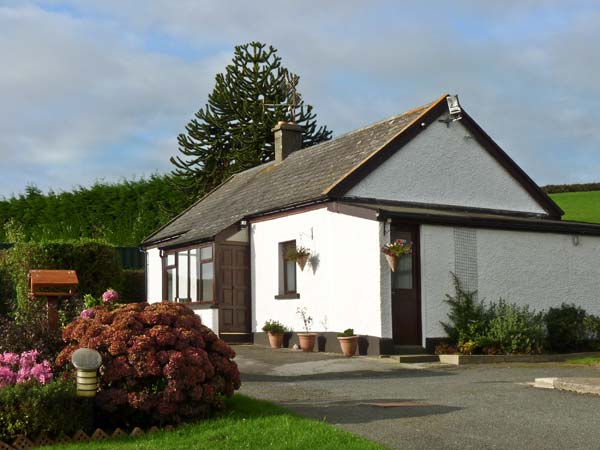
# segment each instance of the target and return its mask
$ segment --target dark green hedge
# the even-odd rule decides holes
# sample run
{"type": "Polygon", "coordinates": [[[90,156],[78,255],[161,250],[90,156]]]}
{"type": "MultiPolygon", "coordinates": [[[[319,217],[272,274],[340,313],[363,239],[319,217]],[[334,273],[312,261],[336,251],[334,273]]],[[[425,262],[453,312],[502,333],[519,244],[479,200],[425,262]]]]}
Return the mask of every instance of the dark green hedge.
{"type": "Polygon", "coordinates": [[[569,192],[595,191],[600,191],[600,183],[584,183],[582,184],[575,184],[553,185],[547,185],[542,188],[545,192],[549,194],[569,192]]]}
{"type": "Polygon", "coordinates": [[[126,180],[116,184],[97,183],[89,188],[81,187],[69,192],[43,194],[36,186],[27,186],[24,194],[4,200],[0,200],[0,242],[11,242],[5,226],[11,220],[19,226],[27,241],[96,239],[118,246],[137,246],[147,236],[187,206],[187,198],[173,187],[166,176],[151,176],[150,178],[132,181],[126,180]]]}
{"type": "Polygon", "coordinates": [[[8,443],[18,435],[23,434],[34,440],[39,434],[45,434],[56,437],[63,433],[71,436],[78,430],[93,431],[93,410],[91,401],[77,397],[75,385],[73,381],[55,381],[47,385],[41,385],[35,381],[22,383],[0,389],[0,439],[8,443]]]}
{"type": "Polygon", "coordinates": [[[120,294],[121,300],[128,303],[137,302],[146,302],[145,270],[123,270],[124,281],[122,290],[120,294]]]}

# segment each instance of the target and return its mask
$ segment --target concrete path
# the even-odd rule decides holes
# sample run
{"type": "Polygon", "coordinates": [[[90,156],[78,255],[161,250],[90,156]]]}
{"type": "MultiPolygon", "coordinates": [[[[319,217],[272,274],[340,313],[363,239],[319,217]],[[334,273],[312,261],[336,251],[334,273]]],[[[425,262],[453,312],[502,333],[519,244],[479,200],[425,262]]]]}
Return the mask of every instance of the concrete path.
{"type": "Polygon", "coordinates": [[[251,346],[235,346],[243,383],[241,392],[254,397],[274,401],[308,417],[320,419],[393,448],[416,449],[600,449],[600,396],[589,396],[554,390],[535,389],[529,385],[536,378],[548,377],[571,378],[600,378],[600,369],[559,365],[551,363],[509,365],[505,364],[457,367],[446,367],[434,364],[402,365],[390,360],[366,358],[346,358],[337,355],[318,353],[309,354],[290,350],[274,350],[251,346]]]}

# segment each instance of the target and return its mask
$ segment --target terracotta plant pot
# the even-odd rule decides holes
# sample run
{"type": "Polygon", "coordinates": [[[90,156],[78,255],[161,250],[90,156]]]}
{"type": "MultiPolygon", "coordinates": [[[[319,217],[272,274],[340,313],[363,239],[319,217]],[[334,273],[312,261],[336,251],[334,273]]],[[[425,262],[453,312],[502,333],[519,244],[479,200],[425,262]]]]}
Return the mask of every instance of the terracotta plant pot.
{"type": "Polygon", "coordinates": [[[358,336],[351,336],[347,337],[339,337],[337,338],[340,344],[342,352],[344,356],[351,357],[356,354],[358,342],[358,336]]]}
{"type": "Polygon", "coordinates": [[[305,266],[306,266],[309,256],[307,255],[303,256],[298,257],[296,261],[301,270],[302,271],[303,271],[305,266]]]}
{"type": "Polygon", "coordinates": [[[268,332],[268,337],[271,348],[282,348],[283,344],[283,342],[284,334],[282,333],[272,334],[274,333],[268,332]]]}
{"type": "Polygon", "coordinates": [[[395,268],[396,269],[400,258],[397,256],[385,254],[386,259],[390,268],[392,272],[395,272],[395,268]]]}
{"type": "Polygon", "coordinates": [[[299,333],[298,336],[299,340],[299,344],[303,352],[313,352],[316,340],[317,334],[315,333],[299,333]]]}

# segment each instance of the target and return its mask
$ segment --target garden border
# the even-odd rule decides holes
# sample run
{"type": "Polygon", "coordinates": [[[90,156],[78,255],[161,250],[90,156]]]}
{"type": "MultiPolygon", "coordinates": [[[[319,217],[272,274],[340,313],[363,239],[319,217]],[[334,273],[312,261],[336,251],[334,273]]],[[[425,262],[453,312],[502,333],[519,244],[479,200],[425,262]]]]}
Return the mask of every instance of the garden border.
{"type": "Polygon", "coordinates": [[[592,357],[600,357],[600,352],[582,352],[578,353],[550,354],[526,355],[470,355],[448,354],[442,354],[438,355],[441,363],[456,365],[491,364],[498,363],[531,363],[554,362],[563,362],[569,359],[592,357]]]}
{"type": "Polygon", "coordinates": [[[115,429],[111,435],[98,427],[89,437],[82,429],[78,431],[71,437],[64,434],[54,439],[52,439],[45,435],[41,435],[33,440],[24,435],[18,435],[12,443],[12,446],[0,440],[0,450],[26,450],[37,447],[58,444],[65,444],[81,442],[96,441],[103,441],[108,439],[128,436],[135,438],[148,434],[160,431],[171,431],[176,428],[171,425],[167,425],[161,429],[155,426],[149,428],[145,433],[141,428],[135,427],[129,434],[120,428],[115,429]]]}

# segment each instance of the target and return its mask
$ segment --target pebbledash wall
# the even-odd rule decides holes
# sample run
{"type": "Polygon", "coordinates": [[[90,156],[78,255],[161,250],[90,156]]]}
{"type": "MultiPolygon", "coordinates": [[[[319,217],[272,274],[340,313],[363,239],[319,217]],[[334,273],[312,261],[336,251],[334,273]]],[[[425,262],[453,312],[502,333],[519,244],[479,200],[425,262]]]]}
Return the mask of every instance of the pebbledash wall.
{"type": "MultiPolygon", "coordinates": [[[[162,261],[160,255],[160,250],[157,248],[146,249],[146,265],[147,301],[150,303],[160,302],[163,298],[162,285],[163,276],[162,275],[162,261]]],[[[212,329],[215,333],[219,333],[218,309],[195,309],[194,312],[200,316],[203,324],[212,329]]]]}
{"type": "Polygon", "coordinates": [[[595,314],[600,314],[600,236],[579,236],[564,234],[483,229],[458,228],[443,226],[421,225],[422,317],[424,338],[443,337],[445,334],[439,322],[447,320],[448,307],[444,302],[445,294],[454,292],[450,272],[456,273],[469,290],[478,290],[478,298],[496,302],[499,298],[522,305],[527,305],[538,311],[564,303],[574,303],[595,314]]]}
{"type": "Polygon", "coordinates": [[[296,311],[298,307],[306,307],[308,313],[313,319],[312,331],[323,333],[327,336],[327,341],[335,341],[335,347],[339,347],[333,334],[352,327],[358,335],[376,337],[382,337],[381,271],[385,262],[380,251],[380,222],[332,212],[324,208],[274,219],[251,223],[252,299],[252,331],[260,335],[263,324],[268,320],[277,320],[296,332],[303,331],[303,325],[296,311]],[[279,289],[279,258],[278,249],[279,243],[296,239],[296,244],[306,247],[311,251],[311,257],[303,272],[297,267],[297,289],[300,299],[276,299],[279,289]]]}

